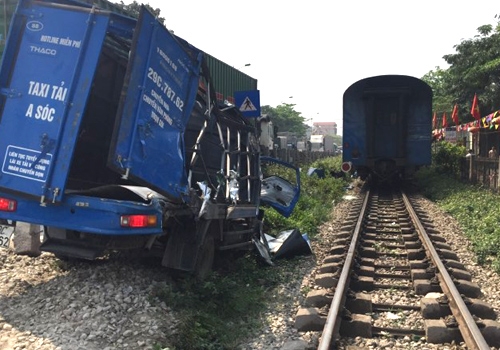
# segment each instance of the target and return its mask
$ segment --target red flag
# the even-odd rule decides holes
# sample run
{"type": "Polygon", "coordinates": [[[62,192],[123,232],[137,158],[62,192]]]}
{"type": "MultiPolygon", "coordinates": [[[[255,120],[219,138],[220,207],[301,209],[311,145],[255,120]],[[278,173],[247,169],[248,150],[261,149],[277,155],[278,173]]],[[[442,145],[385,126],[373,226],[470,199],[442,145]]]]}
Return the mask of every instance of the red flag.
{"type": "Polygon", "coordinates": [[[432,126],[434,130],[437,126],[437,114],[438,113],[434,112],[432,123],[433,123],[432,126]]]}
{"type": "Polygon", "coordinates": [[[443,113],[442,122],[442,127],[445,128],[447,127],[447,123],[446,112],[443,113]]]}
{"type": "Polygon", "coordinates": [[[457,104],[455,104],[453,110],[452,115],[451,117],[454,123],[458,126],[459,122],[458,113],[458,108],[457,104]]]}
{"type": "Polygon", "coordinates": [[[477,120],[480,120],[481,117],[478,104],[477,94],[475,94],[473,100],[471,111],[472,116],[477,120]]]}

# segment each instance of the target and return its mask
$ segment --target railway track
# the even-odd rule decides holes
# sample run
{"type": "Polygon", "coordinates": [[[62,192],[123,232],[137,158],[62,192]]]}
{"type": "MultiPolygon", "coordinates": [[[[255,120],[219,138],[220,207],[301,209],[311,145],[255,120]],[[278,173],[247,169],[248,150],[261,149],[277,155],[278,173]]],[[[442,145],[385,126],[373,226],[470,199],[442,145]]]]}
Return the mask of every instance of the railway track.
{"type": "Polygon", "coordinates": [[[321,331],[319,350],[343,348],[348,338],[399,337],[409,340],[424,338],[427,343],[444,344],[463,342],[470,349],[487,349],[500,346],[500,324],[496,320],[496,314],[493,308],[480,300],[481,290],[459,259],[432,224],[431,215],[413,205],[411,198],[401,191],[381,188],[366,189],[353,204],[342,228],[337,234],[332,248],[320,267],[315,281],[317,288],[308,293],[304,306],[296,315],[295,326],[300,331],[321,331]]]}

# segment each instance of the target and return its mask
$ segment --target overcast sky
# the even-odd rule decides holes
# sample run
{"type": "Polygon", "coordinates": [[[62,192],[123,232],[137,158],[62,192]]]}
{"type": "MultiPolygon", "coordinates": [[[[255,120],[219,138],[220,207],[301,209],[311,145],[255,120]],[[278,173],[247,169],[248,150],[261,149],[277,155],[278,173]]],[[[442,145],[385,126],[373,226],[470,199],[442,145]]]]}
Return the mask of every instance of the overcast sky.
{"type": "MultiPolygon", "coordinates": [[[[437,66],[448,67],[442,57],[455,52],[453,46],[476,35],[478,26],[489,24],[496,25],[495,14],[500,13],[500,2],[492,0],[463,1],[437,0],[404,1],[400,0],[364,0],[335,2],[322,0],[257,0],[249,1],[227,0],[149,0],[149,4],[154,8],[160,8],[167,28],[193,45],[258,80],[261,104],[275,107],[283,102],[296,104],[295,110],[300,112],[304,118],[316,121],[335,121],[339,126],[338,133],[342,134],[342,93],[357,80],[376,75],[387,74],[397,74],[410,75],[419,78],[437,66]]],[[[127,4],[133,1],[123,0],[127,4]]]]}

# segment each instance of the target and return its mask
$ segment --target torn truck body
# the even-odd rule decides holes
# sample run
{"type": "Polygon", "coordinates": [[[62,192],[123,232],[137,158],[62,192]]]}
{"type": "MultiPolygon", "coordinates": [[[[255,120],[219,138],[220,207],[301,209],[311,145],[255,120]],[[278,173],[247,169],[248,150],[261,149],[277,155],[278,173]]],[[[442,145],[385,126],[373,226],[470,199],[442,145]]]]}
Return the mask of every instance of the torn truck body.
{"type": "MultiPolygon", "coordinates": [[[[286,202],[266,191],[266,199],[261,197],[260,153],[254,126],[233,107],[217,105],[203,52],[171,33],[143,7],[138,20],[112,12],[85,6],[76,1],[37,1],[21,0],[13,17],[0,71],[0,219],[27,222],[44,226],[46,236],[41,249],[58,255],[92,259],[111,249],[137,249],[162,256],[162,265],[191,272],[210,268],[215,250],[251,249],[253,236],[258,234],[260,205],[266,202],[288,217],[299,196],[300,181],[287,187],[286,202]]],[[[274,188],[279,193],[285,186],[274,188]]]]}

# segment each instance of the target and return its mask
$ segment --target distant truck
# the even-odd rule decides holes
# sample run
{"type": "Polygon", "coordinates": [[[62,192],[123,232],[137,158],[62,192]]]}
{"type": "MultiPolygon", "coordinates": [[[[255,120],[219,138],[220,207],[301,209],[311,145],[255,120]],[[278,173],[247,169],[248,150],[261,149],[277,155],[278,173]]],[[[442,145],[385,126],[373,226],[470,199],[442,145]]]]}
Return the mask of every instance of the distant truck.
{"type": "Polygon", "coordinates": [[[300,151],[307,151],[307,145],[305,141],[298,141],[297,144],[297,150],[300,151]]]}
{"type": "Polygon", "coordinates": [[[333,152],[336,153],[337,151],[337,146],[334,142],[334,140],[333,136],[329,135],[311,135],[310,137],[311,151],[329,152],[333,152]]]}
{"type": "Polygon", "coordinates": [[[288,140],[287,136],[278,136],[276,140],[277,140],[277,143],[278,149],[287,149],[288,145],[288,140]]]}
{"type": "Polygon", "coordinates": [[[263,115],[257,119],[259,130],[259,142],[261,149],[262,154],[267,154],[274,149],[274,128],[273,124],[268,115],[263,115]]]}
{"type": "Polygon", "coordinates": [[[297,168],[277,160],[261,157],[254,127],[234,106],[218,105],[209,75],[204,53],[170,32],[143,6],[138,20],[76,1],[62,0],[40,1],[21,0],[13,16],[0,71],[0,239],[7,243],[15,230],[15,222],[42,226],[45,235],[40,249],[64,258],[94,259],[110,250],[136,250],[149,256],[159,256],[162,266],[203,275],[211,269],[216,251],[253,249],[253,243],[259,237],[263,213],[261,205],[268,204],[285,216],[289,216],[299,197],[300,181],[297,168]],[[261,177],[263,162],[289,168],[297,177],[293,185],[278,176],[261,177]]]}

